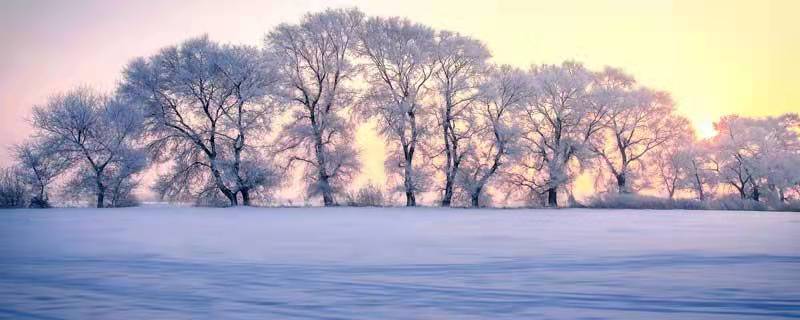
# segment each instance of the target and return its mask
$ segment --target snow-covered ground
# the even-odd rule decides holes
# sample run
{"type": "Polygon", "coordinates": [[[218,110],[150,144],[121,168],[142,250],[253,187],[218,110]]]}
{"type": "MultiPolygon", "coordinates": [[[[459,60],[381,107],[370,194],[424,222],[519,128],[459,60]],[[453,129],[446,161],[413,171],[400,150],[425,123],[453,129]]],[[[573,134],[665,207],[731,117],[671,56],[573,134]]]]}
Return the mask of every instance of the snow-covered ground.
{"type": "Polygon", "coordinates": [[[800,214],[780,213],[576,210],[482,210],[446,209],[304,208],[290,209],[242,208],[226,209],[151,207],[101,210],[85,209],[19,210],[0,211],[0,319],[486,319],[774,319],[800,317],[800,214]]]}

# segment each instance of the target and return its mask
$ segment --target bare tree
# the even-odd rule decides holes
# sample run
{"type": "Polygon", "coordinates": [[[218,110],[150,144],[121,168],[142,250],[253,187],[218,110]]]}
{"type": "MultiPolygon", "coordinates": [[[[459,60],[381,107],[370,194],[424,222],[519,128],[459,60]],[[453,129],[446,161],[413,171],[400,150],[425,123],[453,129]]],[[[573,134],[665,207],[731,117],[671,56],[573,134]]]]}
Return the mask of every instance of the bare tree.
{"type": "Polygon", "coordinates": [[[784,191],[798,183],[797,170],[800,166],[800,140],[797,135],[800,130],[800,118],[795,114],[788,114],[777,117],[751,118],[736,116],[726,116],[714,125],[719,134],[712,140],[715,156],[713,160],[720,180],[735,189],[741,198],[760,201],[762,193],[771,192],[781,202],[785,201],[784,191]]]}
{"type": "Polygon", "coordinates": [[[297,106],[283,129],[279,143],[279,152],[291,152],[288,163],[300,162],[306,165],[306,175],[309,182],[309,195],[321,194],[325,207],[337,204],[334,196],[352,176],[359,166],[355,149],[350,146],[353,140],[353,127],[340,113],[352,104],[356,93],[348,87],[357,70],[352,61],[351,52],[357,44],[357,31],[363,21],[363,13],[355,9],[328,10],[320,13],[307,14],[298,25],[282,24],[267,35],[265,42],[269,51],[277,57],[276,65],[280,68],[281,82],[281,96],[297,106]]]}
{"type": "Polygon", "coordinates": [[[17,146],[14,149],[16,159],[20,168],[21,179],[29,186],[35,194],[31,198],[29,206],[43,208],[50,207],[48,188],[57,177],[70,167],[72,158],[65,157],[58,153],[58,146],[51,144],[56,141],[49,141],[33,140],[17,146]]]}
{"type": "Polygon", "coordinates": [[[34,107],[33,123],[39,135],[47,145],[56,146],[55,152],[75,163],[79,163],[85,170],[80,170],[71,183],[71,190],[83,190],[95,194],[97,207],[101,208],[107,205],[115,206],[119,205],[117,190],[112,186],[122,184],[134,184],[133,177],[144,168],[146,163],[144,155],[135,142],[140,137],[142,124],[141,114],[119,99],[99,94],[88,88],[79,88],[72,91],[52,97],[46,105],[34,107]]]}
{"type": "Polygon", "coordinates": [[[480,41],[450,31],[439,31],[436,37],[433,50],[435,70],[433,80],[433,85],[438,93],[436,102],[439,106],[438,115],[445,158],[443,168],[445,180],[441,205],[446,207],[450,206],[457,177],[460,172],[460,166],[470,148],[467,144],[474,133],[475,129],[470,118],[475,101],[479,93],[478,89],[481,79],[487,71],[487,61],[491,56],[485,45],[480,41]]]}
{"type": "Polygon", "coordinates": [[[644,158],[651,152],[667,143],[677,135],[689,131],[687,120],[674,116],[674,108],[673,101],[667,93],[655,91],[645,88],[635,88],[635,80],[615,69],[607,68],[599,77],[601,85],[606,86],[613,98],[605,115],[603,134],[598,136],[597,143],[593,144],[593,149],[613,176],[619,193],[631,193],[632,185],[636,173],[643,172],[644,168],[644,158]]]}
{"type": "Polygon", "coordinates": [[[692,144],[681,149],[677,156],[681,158],[681,163],[685,172],[687,181],[685,183],[695,194],[698,200],[703,201],[709,199],[713,194],[718,181],[713,161],[713,150],[707,140],[703,140],[692,144]]]}
{"type": "Polygon", "coordinates": [[[681,121],[677,121],[678,125],[682,126],[670,140],[655,150],[652,159],[655,164],[656,177],[658,177],[657,182],[668,196],[669,199],[674,199],[676,192],[686,189],[691,189],[693,177],[693,170],[694,158],[689,148],[695,143],[695,137],[688,120],[684,119],[681,121]]]}
{"type": "Polygon", "coordinates": [[[509,173],[509,183],[533,194],[547,194],[547,204],[554,207],[558,206],[558,190],[573,180],[575,176],[574,168],[580,165],[580,161],[589,157],[588,146],[589,141],[600,129],[604,110],[601,104],[593,102],[592,89],[595,76],[581,64],[574,62],[565,62],[561,65],[547,65],[535,66],[531,72],[533,79],[532,89],[523,109],[517,114],[522,128],[521,151],[517,160],[517,167],[509,173]]]}
{"type": "Polygon", "coordinates": [[[25,181],[21,178],[20,169],[16,167],[9,167],[7,168],[0,168],[0,208],[24,208],[27,202],[25,181]]]}
{"type": "MultiPolygon", "coordinates": [[[[246,46],[221,46],[204,36],[186,41],[180,45],[165,48],[152,57],[135,59],[127,66],[119,93],[143,109],[146,117],[145,127],[149,141],[148,148],[155,161],[171,161],[173,165],[171,172],[161,176],[157,188],[164,195],[172,197],[191,196],[208,196],[214,198],[218,192],[227,199],[229,205],[238,205],[240,193],[243,205],[250,205],[251,192],[255,187],[242,167],[260,157],[248,138],[266,130],[270,125],[271,105],[265,101],[276,81],[270,61],[254,48],[246,46]]],[[[268,171],[269,163],[261,163],[268,171]]]]}
{"type": "Polygon", "coordinates": [[[480,93],[477,99],[475,108],[468,114],[469,124],[475,132],[472,144],[472,148],[465,152],[464,167],[460,175],[460,184],[468,192],[472,206],[477,208],[481,205],[480,200],[487,184],[495,175],[510,155],[518,149],[515,143],[520,137],[520,128],[513,117],[525,102],[530,89],[530,77],[523,71],[507,65],[502,65],[491,70],[480,88],[480,93]]]}
{"type": "Polygon", "coordinates": [[[403,180],[403,190],[405,194],[407,206],[416,206],[416,193],[424,189],[425,184],[424,175],[416,168],[415,157],[422,140],[429,133],[422,123],[430,114],[423,102],[431,93],[426,85],[434,72],[434,31],[428,27],[400,18],[372,18],[367,21],[361,33],[360,53],[366,60],[368,90],[362,99],[361,112],[363,116],[377,118],[379,132],[389,140],[393,149],[386,163],[389,173],[401,176],[403,180]]]}

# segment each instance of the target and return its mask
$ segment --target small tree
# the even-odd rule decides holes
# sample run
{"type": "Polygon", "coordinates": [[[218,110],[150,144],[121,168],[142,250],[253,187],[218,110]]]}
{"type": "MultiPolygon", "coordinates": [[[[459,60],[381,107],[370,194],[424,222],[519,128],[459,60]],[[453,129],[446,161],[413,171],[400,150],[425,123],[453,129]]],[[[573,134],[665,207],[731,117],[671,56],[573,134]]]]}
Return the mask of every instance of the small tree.
{"type": "Polygon", "coordinates": [[[134,184],[133,177],[144,168],[146,163],[143,150],[139,149],[136,142],[141,135],[142,121],[141,114],[120,99],[100,94],[89,88],[83,87],[52,97],[46,105],[34,107],[33,124],[44,144],[53,146],[55,154],[80,167],[77,176],[71,180],[68,190],[82,190],[94,195],[97,208],[118,205],[115,185],[125,184],[129,185],[134,184]]]}
{"type": "Polygon", "coordinates": [[[20,173],[18,169],[13,167],[9,168],[0,169],[0,208],[24,208],[27,202],[26,195],[27,191],[25,187],[25,182],[20,177],[20,173]]]}
{"type": "Polygon", "coordinates": [[[57,176],[61,174],[72,164],[69,157],[65,157],[58,153],[59,147],[47,141],[34,140],[14,147],[15,157],[20,167],[20,178],[30,187],[32,194],[30,202],[30,207],[45,208],[50,207],[49,198],[49,187],[57,176]]]}

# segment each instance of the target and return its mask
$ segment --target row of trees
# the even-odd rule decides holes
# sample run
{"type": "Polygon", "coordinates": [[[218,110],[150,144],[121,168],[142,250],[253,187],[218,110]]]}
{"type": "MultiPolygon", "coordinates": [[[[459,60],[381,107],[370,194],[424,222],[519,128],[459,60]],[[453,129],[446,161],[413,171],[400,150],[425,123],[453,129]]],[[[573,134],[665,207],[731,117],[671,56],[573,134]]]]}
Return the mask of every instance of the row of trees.
{"type": "Polygon", "coordinates": [[[34,138],[15,149],[19,165],[14,173],[28,189],[32,205],[47,206],[48,186],[58,177],[69,177],[67,190],[73,194],[92,194],[98,207],[128,205],[140,173],[151,163],[166,163],[170,168],[153,187],[165,198],[206,204],[251,205],[255,198],[265,202],[291,171],[301,170],[308,197],[320,197],[326,207],[341,202],[359,169],[358,150],[353,146],[355,126],[367,120],[376,121],[379,134],[387,141],[386,169],[396,189],[386,191],[402,193],[408,206],[415,206],[420,193],[436,192],[441,205],[489,205],[489,189],[529,202],[554,206],[565,205],[558,195],[571,194],[577,175],[589,173],[596,177],[597,190],[627,193],[660,188],[670,197],[695,195],[700,201],[734,188],[740,197],[759,201],[766,192],[784,202],[797,195],[800,184],[800,121],[796,115],[757,119],[728,116],[717,122],[718,136],[698,142],[688,121],[674,112],[674,103],[667,93],[645,87],[617,68],[593,71],[576,62],[534,66],[527,70],[490,63],[491,54],[483,42],[454,32],[438,31],[402,18],[367,17],[356,9],[339,9],[306,15],[298,24],[281,24],[265,36],[264,46],[222,45],[201,36],[161,50],[155,55],[135,59],[126,66],[121,83],[111,97],[85,87],[51,98],[48,103],[33,110],[34,138]]]}

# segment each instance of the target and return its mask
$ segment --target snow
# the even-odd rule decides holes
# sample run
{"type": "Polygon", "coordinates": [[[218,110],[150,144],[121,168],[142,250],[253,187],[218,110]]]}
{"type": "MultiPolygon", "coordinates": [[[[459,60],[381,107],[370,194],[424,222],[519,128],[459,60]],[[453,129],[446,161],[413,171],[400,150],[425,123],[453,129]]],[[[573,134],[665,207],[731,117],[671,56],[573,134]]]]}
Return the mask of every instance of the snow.
{"type": "Polygon", "coordinates": [[[800,317],[800,214],[772,212],[652,211],[571,209],[567,210],[478,210],[427,208],[201,208],[152,206],[144,208],[19,210],[0,211],[0,319],[187,319],[210,318],[239,319],[644,319],[775,319],[800,317]]]}

